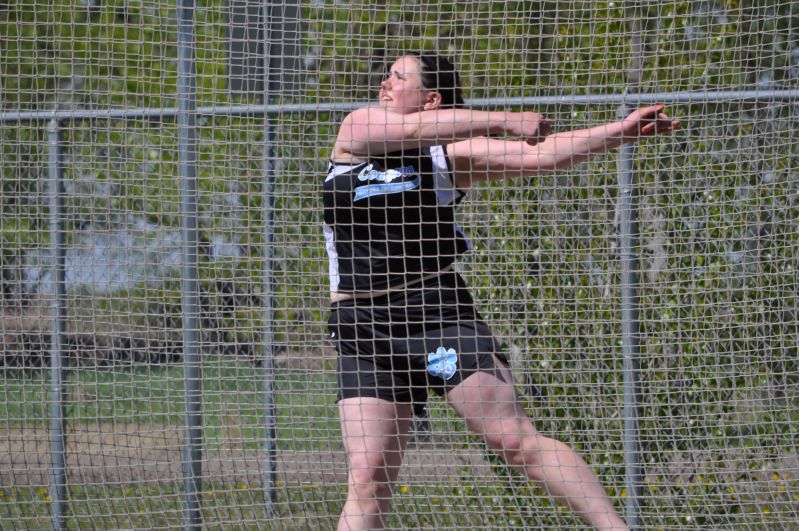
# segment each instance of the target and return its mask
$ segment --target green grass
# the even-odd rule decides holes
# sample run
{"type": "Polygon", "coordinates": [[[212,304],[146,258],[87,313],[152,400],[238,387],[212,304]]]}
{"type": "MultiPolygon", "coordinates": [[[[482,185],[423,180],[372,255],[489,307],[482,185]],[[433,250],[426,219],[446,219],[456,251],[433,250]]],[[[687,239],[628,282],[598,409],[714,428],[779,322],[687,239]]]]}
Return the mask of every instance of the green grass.
{"type": "MultiPolygon", "coordinates": [[[[184,386],[182,365],[153,367],[139,366],[70,371],[65,382],[67,423],[72,427],[102,424],[148,424],[181,426],[184,421],[184,386]]],[[[262,445],[266,415],[264,403],[264,370],[247,364],[219,360],[204,364],[202,397],[204,437],[207,449],[214,449],[223,441],[235,437],[243,449],[258,449],[262,445]]],[[[280,446],[293,449],[330,448],[330,440],[339,441],[340,432],[335,404],[335,377],[332,371],[324,373],[295,371],[291,374],[277,374],[275,380],[277,438],[280,446]]],[[[0,428],[47,428],[50,414],[50,395],[49,372],[44,371],[0,380],[0,428]]]]}
{"type": "MultiPolygon", "coordinates": [[[[470,487],[456,482],[452,485],[398,487],[387,526],[394,529],[472,527],[509,529],[522,527],[531,520],[559,528],[566,522],[576,523],[570,516],[540,496],[531,499],[529,492],[516,492],[517,497],[512,499],[502,487],[470,487]]],[[[279,529],[333,529],[346,494],[342,486],[305,484],[279,485],[274,514],[269,518],[266,514],[264,495],[260,488],[241,483],[237,484],[216,483],[205,486],[201,496],[204,529],[254,528],[267,526],[279,529]]],[[[120,486],[76,487],[70,488],[67,515],[67,529],[161,529],[180,526],[182,519],[182,493],[179,484],[160,482],[120,486]]],[[[0,488],[0,529],[50,529],[50,498],[46,487],[0,488]]]]}
{"type": "MultiPolygon", "coordinates": [[[[388,529],[588,529],[565,508],[553,502],[538,489],[519,484],[476,485],[470,478],[457,478],[448,485],[398,485],[387,522],[388,529]]],[[[263,492],[258,486],[241,483],[209,483],[203,485],[201,496],[204,529],[333,529],[346,494],[343,486],[311,484],[278,485],[273,515],[267,517],[263,492]]],[[[67,529],[162,529],[179,527],[182,522],[182,490],[178,483],[144,482],[124,485],[70,488],[67,512],[67,529]]],[[[779,503],[752,500],[742,503],[738,511],[731,512],[717,511],[709,498],[702,507],[697,504],[704,496],[694,496],[696,505],[688,506],[673,493],[666,497],[656,494],[647,497],[643,514],[648,529],[740,528],[763,530],[784,529],[792,510],[788,502],[779,503]]],[[[0,487],[0,530],[33,529],[50,529],[50,498],[46,487],[0,487]]]]}

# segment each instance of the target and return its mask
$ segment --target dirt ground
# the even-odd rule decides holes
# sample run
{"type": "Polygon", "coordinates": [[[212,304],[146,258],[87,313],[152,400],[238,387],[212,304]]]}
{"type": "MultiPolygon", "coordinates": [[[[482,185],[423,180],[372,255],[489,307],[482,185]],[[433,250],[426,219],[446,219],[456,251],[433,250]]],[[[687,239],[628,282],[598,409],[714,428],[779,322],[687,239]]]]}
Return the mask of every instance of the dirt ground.
{"type": "MultiPolygon", "coordinates": [[[[66,438],[68,483],[78,485],[102,485],[160,481],[181,481],[183,430],[176,426],[137,424],[100,424],[80,427],[69,432],[66,438]]],[[[450,445],[438,447],[431,443],[410,443],[400,479],[413,478],[414,483],[446,483],[467,475],[474,477],[495,477],[480,448],[454,448],[450,445]]],[[[0,486],[35,486],[49,484],[51,472],[50,445],[47,429],[24,429],[0,430],[0,486]]],[[[277,481],[286,484],[346,485],[346,464],[343,449],[317,450],[278,451],[277,460],[277,481]]],[[[260,484],[264,467],[264,455],[256,451],[244,450],[230,446],[206,453],[202,464],[203,478],[209,481],[260,484]]]]}

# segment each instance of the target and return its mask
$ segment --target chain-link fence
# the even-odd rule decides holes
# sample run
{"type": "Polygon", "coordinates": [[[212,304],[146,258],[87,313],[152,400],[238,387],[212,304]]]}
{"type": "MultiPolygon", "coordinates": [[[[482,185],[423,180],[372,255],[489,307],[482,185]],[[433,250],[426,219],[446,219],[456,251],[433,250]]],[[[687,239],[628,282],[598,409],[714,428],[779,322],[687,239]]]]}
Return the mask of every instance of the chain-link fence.
{"type": "MultiPolygon", "coordinates": [[[[525,406],[541,431],[562,438],[583,452],[632,524],[647,528],[790,528],[799,514],[797,307],[799,188],[796,182],[799,12],[790,2],[550,2],[224,3],[37,0],[2,6],[2,193],[2,283],[0,437],[0,528],[22,528],[333,527],[346,493],[346,466],[335,402],[335,354],[326,342],[327,266],[321,226],[321,185],[336,126],[347,111],[364,104],[391,59],[407,49],[435,49],[456,58],[474,107],[538,109],[564,131],[601,123],[637,105],[663,101],[684,126],[675,134],[555,174],[487,184],[472,191],[458,213],[475,249],[457,264],[509,356],[525,406]]],[[[581,525],[539,491],[506,470],[438,399],[430,400],[426,432],[417,434],[400,477],[389,527],[565,528],[581,525]]]]}

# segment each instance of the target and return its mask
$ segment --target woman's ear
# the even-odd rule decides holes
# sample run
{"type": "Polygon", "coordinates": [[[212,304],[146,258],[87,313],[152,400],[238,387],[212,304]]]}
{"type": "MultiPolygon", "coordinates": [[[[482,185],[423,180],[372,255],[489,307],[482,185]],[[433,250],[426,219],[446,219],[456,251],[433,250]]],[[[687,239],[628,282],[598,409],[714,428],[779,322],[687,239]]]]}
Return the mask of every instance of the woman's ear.
{"type": "Polygon", "coordinates": [[[433,110],[437,108],[441,105],[442,99],[441,94],[435,91],[427,91],[423,103],[423,110],[433,110]]]}

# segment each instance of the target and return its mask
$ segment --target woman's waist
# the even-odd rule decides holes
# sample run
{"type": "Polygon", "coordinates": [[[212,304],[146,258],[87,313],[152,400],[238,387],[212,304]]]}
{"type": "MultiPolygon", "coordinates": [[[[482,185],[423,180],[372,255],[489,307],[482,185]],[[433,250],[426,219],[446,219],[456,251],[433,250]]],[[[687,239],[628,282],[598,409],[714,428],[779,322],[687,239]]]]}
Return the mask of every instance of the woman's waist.
{"type": "Polygon", "coordinates": [[[430,273],[424,273],[415,278],[384,289],[367,291],[331,291],[330,294],[331,303],[335,303],[355,299],[373,299],[395,293],[399,293],[414,287],[419,287],[427,281],[438,277],[453,270],[452,263],[438,271],[430,273]]]}

